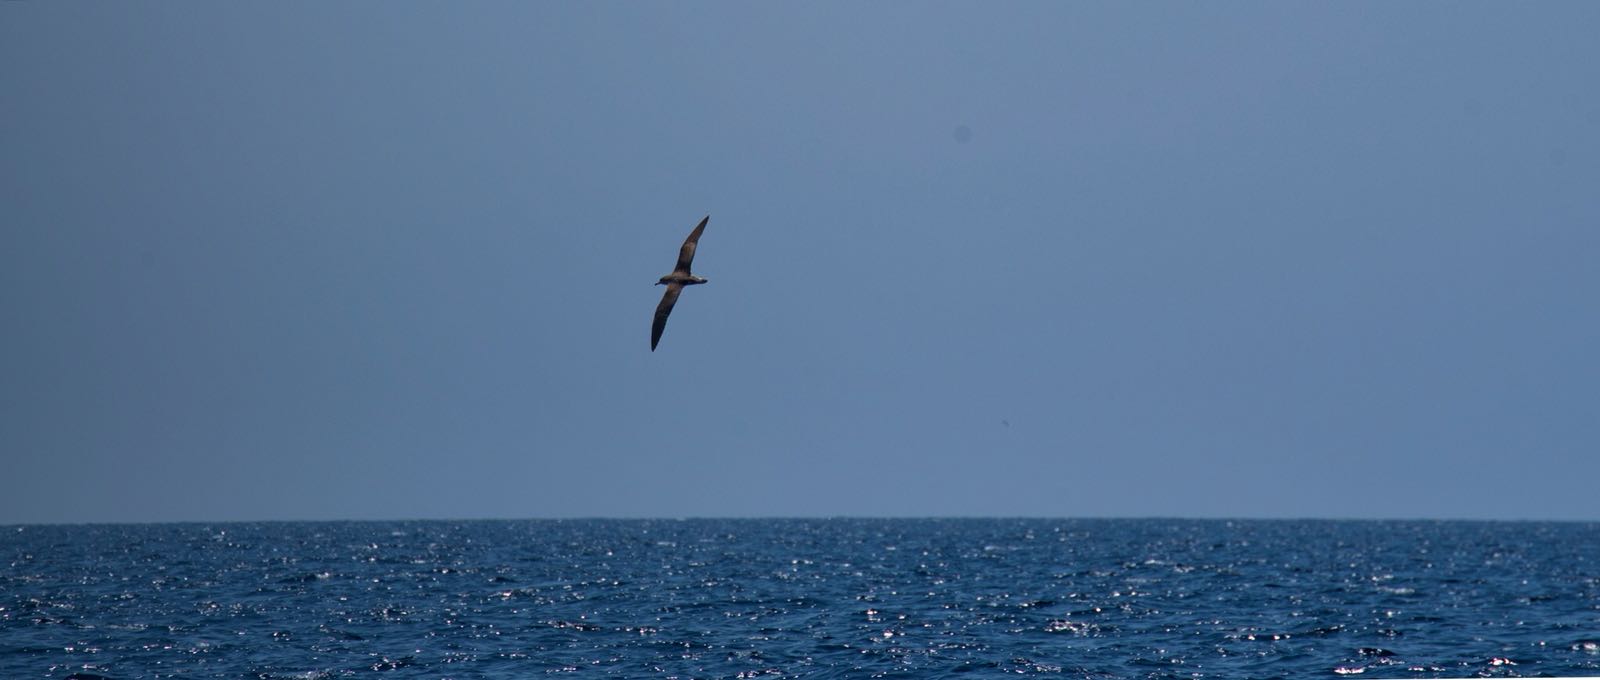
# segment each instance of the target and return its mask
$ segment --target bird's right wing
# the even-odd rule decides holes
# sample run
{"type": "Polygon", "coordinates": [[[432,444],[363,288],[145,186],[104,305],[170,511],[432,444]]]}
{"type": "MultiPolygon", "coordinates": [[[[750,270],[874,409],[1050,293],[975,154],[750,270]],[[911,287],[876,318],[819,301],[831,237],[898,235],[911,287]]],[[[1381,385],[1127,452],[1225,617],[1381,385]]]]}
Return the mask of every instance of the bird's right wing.
{"type": "Polygon", "coordinates": [[[691,272],[691,265],[697,246],[697,242],[710,218],[708,214],[696,227],[687,238],[681,248],[675,271],[687,274],[691,272]]]}
{"type": "Polygon", "coordinates": [[[668,318],[682,290],[682,284],[673,283],[668,284],[654,315],[651,338],[651,350],[654,351],[663,333],[668,318]]]}

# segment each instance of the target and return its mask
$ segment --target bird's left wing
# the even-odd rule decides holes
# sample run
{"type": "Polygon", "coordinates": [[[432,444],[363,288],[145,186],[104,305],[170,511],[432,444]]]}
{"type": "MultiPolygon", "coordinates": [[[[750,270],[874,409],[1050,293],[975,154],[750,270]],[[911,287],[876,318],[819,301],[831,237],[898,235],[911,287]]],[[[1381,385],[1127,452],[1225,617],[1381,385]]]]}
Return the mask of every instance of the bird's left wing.
{"type": "Polygon", "coordinates": [[[698,241],[709,220],[708,214],[696,227],[686,239],[681,248],[675,271],[687,274],[691,272],[691,265],[697,246],[698,241]]]}

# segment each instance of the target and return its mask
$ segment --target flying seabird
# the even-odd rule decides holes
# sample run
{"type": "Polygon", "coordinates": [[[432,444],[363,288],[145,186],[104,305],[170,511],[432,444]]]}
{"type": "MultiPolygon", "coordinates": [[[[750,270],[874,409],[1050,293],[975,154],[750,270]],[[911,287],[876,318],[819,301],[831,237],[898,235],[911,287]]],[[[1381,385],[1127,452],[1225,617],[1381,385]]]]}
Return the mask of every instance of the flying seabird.
{"type": "Polygon", "coordinates": [[[655,312],[651,338],[651,350],[654,351],[662,335],[668,318],[684,286],[707,283],[707,279],[691,275],[691,265],[699,239],[709,219],[709,214],[694,228],[681,247],[676,266],[672,273],[661,277],[656,285],[667,285],[666,290],[655,312]]]}

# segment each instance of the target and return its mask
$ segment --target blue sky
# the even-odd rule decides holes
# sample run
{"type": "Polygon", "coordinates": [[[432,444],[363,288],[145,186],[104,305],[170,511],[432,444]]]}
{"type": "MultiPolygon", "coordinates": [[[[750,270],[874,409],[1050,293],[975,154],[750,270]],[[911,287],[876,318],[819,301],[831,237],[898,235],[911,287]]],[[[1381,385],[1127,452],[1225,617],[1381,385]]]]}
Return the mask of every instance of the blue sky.
{"type": "Polygon", "coordinates": [[[828,516],[1102,516],[1600,519],[1600,320],[1594,300],[1600,284],[1600,3],[1543,3],[98,3],[0,2],[0,312],[0,451],[6,471],[0,522],[537,517],[828,516]],[[711,282],[685,291],[658,351],[648,351],[649,320],[682,237],[709,212],[694,270],[711,282]]]}

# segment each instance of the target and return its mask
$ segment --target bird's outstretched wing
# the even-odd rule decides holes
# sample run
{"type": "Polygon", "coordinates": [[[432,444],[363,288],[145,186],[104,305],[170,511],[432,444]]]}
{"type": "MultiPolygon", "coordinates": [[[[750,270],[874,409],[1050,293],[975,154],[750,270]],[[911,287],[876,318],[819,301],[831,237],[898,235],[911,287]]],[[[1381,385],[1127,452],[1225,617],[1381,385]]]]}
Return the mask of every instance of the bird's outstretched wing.
{"type": "MultiPolygon", "coordinates": [[[[681,284],[673,283],[668,284],[654,315],[651,338],[651,350],[654,351],[663,333],[668,318],[683,288],[681,284]]],[[[692,245],[686,246],[692,249],[692,245]]]]}
{"type": "Polygon", "coordinates": [[[697,246],[697,242],[709,220],[708,214],[696,227],[686,239],[681,247],[679,257],[675,269],[675,273],[689,274],[691,270],[691,265],[697,246]]]}

